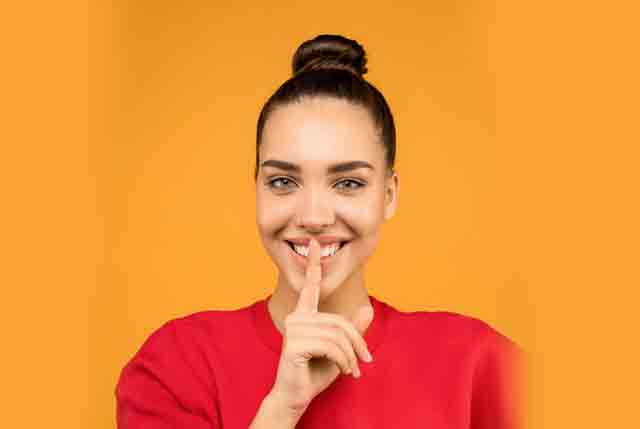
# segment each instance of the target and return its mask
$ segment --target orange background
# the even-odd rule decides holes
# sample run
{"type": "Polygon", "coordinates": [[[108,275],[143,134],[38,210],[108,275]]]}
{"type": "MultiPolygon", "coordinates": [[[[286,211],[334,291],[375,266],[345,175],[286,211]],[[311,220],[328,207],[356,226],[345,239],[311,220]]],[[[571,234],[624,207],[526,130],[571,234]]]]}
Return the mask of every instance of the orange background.
{"type": "Polygon", "coordinates": [[[528,379],[528,428],[634,427],[638,380],[637,305],[638,180],[637,87],[632,11],[537,4],[534,10],[505,1],[373,2],[251,2],[220,5],[210,1],[140,1],[29,7],[8,11],[3,18],[3,94],[8,94],[1,140],[5,151],[2,175],[3,288],[7,294],[1,320],[5,343],[2,370],[6,427],[114,428],[114,389],[119,371],[153,329],[168,319],[203,309],[242,307],[271,293],[277,273],[257,238],[252,178],[257,114],[263,103],[288,76],[291,56],[299,43],[320,33],[341,33],[362,43],[369,54],[369,79],[383,91],[395,115],[398,133],[399,210],[383,230],[380,246],[368,265],[366,280],[370,293],[403,310],[447,309],[482,318],[519,343],[531,355],[528,379]]]}

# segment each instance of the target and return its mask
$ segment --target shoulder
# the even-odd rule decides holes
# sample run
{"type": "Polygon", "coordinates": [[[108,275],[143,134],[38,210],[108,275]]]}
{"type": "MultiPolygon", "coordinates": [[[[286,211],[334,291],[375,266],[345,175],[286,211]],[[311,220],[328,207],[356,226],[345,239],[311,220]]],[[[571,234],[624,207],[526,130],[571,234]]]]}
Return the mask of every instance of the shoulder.
{"type": "Polygon", "coordinates": [[[140,352],[150,348],[162,348],[172,352],[200,349],[204,352],[209,347],[217,341],[223,341],[227,338],[236,336],[245,330],[251,328],[252,318],[251,305],[237,309],[224,309],[204,310],[169,319],[151,332],[140,348],[140,352]]]}
{"type": "Polygon", "coordinates": [[[414,337],[418,335],[428,335],[429,343],[439,348],[447,356],[461,356],[466,365],[475,373],[475,378],[477,383],[484,381],[489,384],[493,384],[496,379],[506,379],[513,380],[524,371],[524,367],[526,356],[524,349],[517,343],[488,322],[476,317],[452,311],[420,311],[405,314],[407,319],[406,324],[412,327],[414,337]]]}
{"type": "Polygon", "coordinates": [[[243,331],[243,326],[248,325],[247,319],[251,319],[250,306],[234,310],[211,310],[201,311],[170,319],[151,331],[134,354],[128,359],[121,372],[121,381],[135,375],[151,375],[165,379],[197,379],[209,389],[215,389],[210,383],[213,378],[211,360],[215,354],[217,348],[224,347],[224,339],[234,337],[233,332],[237,334],[243,331]]]}
{"type": "Polygon", "coordinates": [[[510,351],[517,352],[521,349],[515,342],[489,323],[477,317],[453,311],[401,311],[393,309],[391,313],[391,325],[395,335],[406,335],[408,339],[424,338],[431,344],[464,349],[465,353],[481,354],[490,351],[510,351]]]}
{"type": "Polygon", "coordinates": [[[457,312],[440,310],[402,311],[393,309],[391,316],[392,323],[396,325],[400,325],[411,333],[428,331],[430,333],[438,336],[480,340],[483,337],[493,334],[497,332],[492,326],[479,318],[457,312]]]}

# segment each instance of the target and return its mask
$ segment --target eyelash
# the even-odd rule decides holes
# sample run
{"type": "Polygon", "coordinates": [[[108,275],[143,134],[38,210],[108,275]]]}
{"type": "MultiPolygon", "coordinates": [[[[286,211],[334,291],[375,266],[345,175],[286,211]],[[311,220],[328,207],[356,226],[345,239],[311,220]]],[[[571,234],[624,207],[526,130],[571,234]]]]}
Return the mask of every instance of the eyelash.
{"type": "MultiPolygon", "coordinates": [[[[273,183],[279,180],[285,180],[293,182],[295,182],[294,180],[288,177],[277,177],[267,182],[267,186],[271,188],[277,190],[284,189],[286,188],[279,188],[273,185],[273,183]]],[[[365,184],[359,181],[352,179],[344,179],[340,181],[337,183],[348,182],[352,182],[357,184],[360,185],[354,188],[344,188],[350,191],[354,191],[360,189],[365,186],[365,184]]]]}

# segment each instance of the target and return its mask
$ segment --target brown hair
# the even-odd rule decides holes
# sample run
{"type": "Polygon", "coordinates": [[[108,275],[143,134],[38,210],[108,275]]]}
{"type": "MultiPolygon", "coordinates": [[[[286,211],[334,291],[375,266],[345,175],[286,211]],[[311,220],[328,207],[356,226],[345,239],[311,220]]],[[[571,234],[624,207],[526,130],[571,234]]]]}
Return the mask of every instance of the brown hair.
{"type": "Polygon", "coordinates": [[[304,97],[325,96],[348,100],[365,108],[371,115],[384,147],[387,173],[392,174],[395,162],[396,146],[395,140],[396,136],[394,120],[390,109],[384,97],[375,86],[366,81],[362,76],[367,72],[366,64],[367,60],[363,47],[355,41],[339,35],[319,35],[313,39],[306,41],[300,45],[293,56],[292,65],[293,76],[283,83],[264,105],[258,118],[256,140],[256,162],[253,180],[257,180],[259,165],[259,149],[263,129],[270,113],[277,107],[300,100],[304,97]]]}

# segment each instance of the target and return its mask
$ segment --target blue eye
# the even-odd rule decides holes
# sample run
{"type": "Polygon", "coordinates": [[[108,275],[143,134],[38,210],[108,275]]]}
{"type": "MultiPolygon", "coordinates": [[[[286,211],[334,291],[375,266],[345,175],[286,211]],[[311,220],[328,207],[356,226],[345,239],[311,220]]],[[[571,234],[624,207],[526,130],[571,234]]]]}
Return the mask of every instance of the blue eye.
{"type": "Polygon", "coordinates": [[[288,188],[287,184],[290,183],[294,183],[291,179],[284,177],[278,177],[268,182],[268,186],[274,189],[284,189],[288,188]],[[278,186],[274,184],[278,182],[282,182],[285,186],[278,186]]]}
{"type": "MultiPolygon", "coordinates": [[[[266,183],[271,189],[280,190],[286,190],[290,188],[290,184],[296,184],[291,178],[285,177],[277,177],[266,183]]],[[[349,191],[354,191],[360,189],[366,185],[356,180],[350,179],[345,179],[340,181],[336,185],[339,189],[349,191]],[[339,186],[343,184],[348,184],[345,186],[339,186]]]]}
{"type": "Polygon", "coordinates": [[[341,181],[336,185],[336,186],[343,183],[351,183],[356,185],[358,186],[348,186],[341,188],[343,189],[352,190],[356,190],[361,188],[365,186],[365,185],[357,181],[350,179],[346,179],[341,181]]]}

